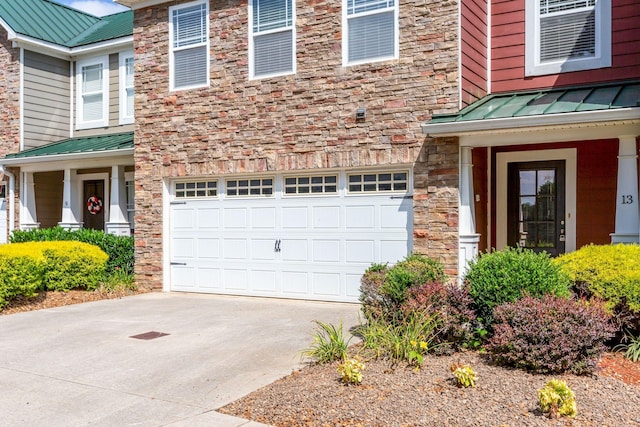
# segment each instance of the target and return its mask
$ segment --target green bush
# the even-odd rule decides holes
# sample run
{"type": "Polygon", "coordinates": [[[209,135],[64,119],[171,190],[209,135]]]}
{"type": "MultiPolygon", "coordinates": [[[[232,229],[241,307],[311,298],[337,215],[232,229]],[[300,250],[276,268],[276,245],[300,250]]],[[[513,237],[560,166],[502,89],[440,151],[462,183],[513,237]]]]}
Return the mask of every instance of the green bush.
{"type": "Polygon", "coordinates": [[[43,281],[45,261],[42,253],[37,251],[33,251],[26,247],[15,247],[12,245],[4,245],[0,247],[0,310],[7,305],[9,301],[19,296],[23,296],[30,297],[35,295],[38,291],[43,290],[43,281]]]}
{"type": "Polygon", "coordinates": [[[536,253],[527,249],[506,247],[504,250],[484,253],[469,263],[465,279],[469,286],[469,292],[475,303],[478,317],[480,317],[485,326],[490,327],[493,321],[493,312],[494,308],[506,302],[511,302],[520,299],[525,293],[535,297],[539,297],[548,294],[565,297],[569,297],[569,279],[551,259],[546,252],[536,253]]]}
{"type": "Polygon", "coordinates": [[[574,252],[563,255],[554,261],[570,278],[575,293],[587,298],[594,297],[604,301],[607,308],[614,316],[616,325],[619,329],[618,338],[622,338],[622,331],[626,330],[636,335],[640,333],[640,245],[635,244],[631,245],[616,244],[618,245],[587,245],[574,252]]]}
{"type": "Polygon", "coordinates": [[[47,290],[58,291],[67,291],[73,289],[81,289],[94,290],[105,275],[105,270],[108,257],[101,249],[94,245],[82,242],[62,241],[55,242],[42,242],[22,243],[26,245],[31,244],[40,248],[45,258],[44,286],[47,290]]]}
{"type": "Polygon", "coordinates": [[[97,246],[110,256],[105,269],[109,275],[115,271],[124,271],[127,275],[132,275],[134,271],[134,240],[133,236],[116,236],[103,231],[90,229],[70,230],[57,226],[52,228],[44,229],[36,229],[23,231],[19,230],[14,231],[10,238],[11,243],[17,243],[39,241],[78,241],[88,243],[97,246]]]}

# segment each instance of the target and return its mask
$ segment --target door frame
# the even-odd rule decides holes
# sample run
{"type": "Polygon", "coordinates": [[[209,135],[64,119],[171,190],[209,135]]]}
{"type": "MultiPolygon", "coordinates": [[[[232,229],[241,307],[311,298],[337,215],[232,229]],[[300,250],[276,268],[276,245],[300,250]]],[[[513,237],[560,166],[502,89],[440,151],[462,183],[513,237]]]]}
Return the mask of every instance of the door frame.
{"type": "Polygon", "coordinates": [[[567,148],[565,149],[535,150],[527,151],[504,152],[496,153],[496,236],[495,249],[500,250],[507,246],[508,208],[507,196],[508,186],[508,163],[561,160],[565,160],[565,218],[566,232],[565,251],[570,252],[576,250],[576,208],[577,202],[576,198],[577,182],[577,148],[567,148]]]}

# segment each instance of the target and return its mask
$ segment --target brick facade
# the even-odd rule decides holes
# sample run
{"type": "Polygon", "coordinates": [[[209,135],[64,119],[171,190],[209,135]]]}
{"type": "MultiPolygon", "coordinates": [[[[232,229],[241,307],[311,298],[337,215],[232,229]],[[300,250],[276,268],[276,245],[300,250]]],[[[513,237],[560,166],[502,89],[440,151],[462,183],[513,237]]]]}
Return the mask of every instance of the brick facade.
{"type": "MultiPolygon", "coordinates": [[[[418,156],[426,142],[420,127],[433,113],[456,112],[458,105],[458,76],[457,3],[435,0],[403,2],[400,6],[400,59],[348,67],[342,66],[341,3],[335,0],[296,3],[297,73],[293,75],[258,80],[248,79],[248,10],[246,2],[210,1],[211,83],[207,88],[169,92],[168,8],[175,2],[136,11],[134,21],[136,115],[136,276],[158,287],[162,282],[162,218],[163,182],[174,177],[220,175],[234,173],[280,172],[290,170],[357,167],[396,164],[415,165],[416,180],[425,180],[422,170],[435,169],[436,157],[422,165],[418,156]],[[356,108],[366,108],[365,123],[355,123],[356,108]]],[[[424,215],[442,207],[426,208],[417,193],[416,228],[425,221],[424,215]]],[[[453,144],[443,144],[434,155],[444,154],[450,162],[454,158],[441,150],[452,150],[453,144]]],[[[444,196],[446,206],[457,207],[450,204],[457,187],[452,187],[451,194],[444,196]]],[[[429,233],[441,232],[434,225],[429,233]]],[[[422,250],[421,242],[415,248],[422,250]]]]}

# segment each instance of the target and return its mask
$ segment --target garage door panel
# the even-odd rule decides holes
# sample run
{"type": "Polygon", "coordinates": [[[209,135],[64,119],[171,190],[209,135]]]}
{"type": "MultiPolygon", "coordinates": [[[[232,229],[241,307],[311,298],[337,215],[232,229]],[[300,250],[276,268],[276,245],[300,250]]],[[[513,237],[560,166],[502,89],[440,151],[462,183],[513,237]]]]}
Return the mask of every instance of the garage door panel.
{"type": "Polygon", "coordinates": [[[197,248],[198,258],[207,259],[220,259],[220,238],[199,238],[197,248]]]}
{"type": "Polygon", "coordinates": [[[277,272],[270,270],[251,270],[251,276],[252,290],[260,292],[276,293],[277,289],[277,272]]]}
{"type": "Polygon", "coordinates": [[[172,226],[173,230],[191,230],[195,228],[195,209],[182,209],[174,209],[173,213],[173,217],[172,226]]]}
{"type": "Polygon", "coordinates": [[[341,210],[339,206],[318,206],[313,208],[313,225],[314,229],[340,229],[340,214],[341,210]]]}
{"type": "Polygon", "coordinates": [[[217,229],[220,228],[220,209],[212,208],[202,208],[197,211],[198,227],[199,230],[217,229]]]}
{"type": "Polygon", "coordinates": [[[288,238],[282,240],[280,244],[282,260],[286,262],[303,261],[309,261],[308,250],[308,246],[309,244],[307,239],[292,239],[288,238]]]}
{"type": "Polygon", "coordinates": [[[198,269],[197,273],[198,281],[198,288],[203,291],[209,291],[220,290],[222,289],[221,274],[221,270],[218,268],[210,268],[202,267],[198,269]]]}
{"type": "Polygon", "coordinates": [[[276,253],[274,249],[275,245],[275,239],[251,239],[251,258],[254,260],[275,260],[276,253]]]}
{"type": "Polygon", "coordinates": [[[358,240],[354,241],[350,240],[346,240],[346,263],[367,263],[371,261],[369,260],[375,259],[375,241],[371,240],[363,241],[365,240],[358,240]]]}
{"type": "Polygon", "coordinates": [[[172,283],[172,287],[178,290],[195,290],[196,278],[196,267],[178,266],[171,266],[172,283]]]}
{"type": "Polygon", "coordinates": [[[366,228],[373,229],[375,226],[375,219],[376,207],[372,205],[368,206],[346,206],[346,227],[349,229],[359,229],[366,228]]]}
{"type": "Polygon", "coordinates": [[[176,238],[178,237],[172,239],[172,249],[175,249],[175,254],[174,258],[192,258],[196,256],[195,249],[195,238],[183,237],[185,238],[176,238]]]}
{"type": "Polygon", "coordinates": [[[223,258],[230,260],[246,260],[248,255],[248,249],[247,251],[248,244],[247,239],[223,239],[223,258]]]}
{"type": "Polygon", "coordinates": [[[276,229],[276,208],[252,208],[251,211],[252,224],[252,228],[261,229],[276,229]]]}
{"type": "Polygon", "coordinates": [[[345,274],[346,288],[346,297],[356,300],[359,298],[360,292],[361,280],[362,274],[345,274]]]}
{"type": "Polygon", "coordinates": [[[328,296],[337,297],[341,295],[340,289],[341,279],[341,275],[338,273],[312,273],[313,287],[313,293],[317,295],[324,296],[328,296]]]}
{"type": "Polygon", "coordinates": [[[223,227],[229,229],[237,228],[238,229],[245,229],[249,227],[248,221],[248,217],[247,208],[225,208],[224,211],[224,222],[223,227]]]}
{"type": "Polygon", "coordinates": [[[282,271],[282,284],[283,292],[287,294],[308,295],[310,290],[309,281],[309,273],[301,271],[282,271]]]}
{"type": "Polygon", "coordinates": [[[225,289],[234,290],[249,290],[249,272],[245,269],[239,268],[237,269],[223,269],[223,275],[222,273],[223,282],[225,289]]]}
{"type": "Polygon", "coordinates": [[[403,258],[411,251],[406,240],[380,240],[380,247],[381,248],[380,255],[380,263],[394,263],[403,258]]]}
{"type": "Polygon", "coordinates": [[[304,229],[308,228],[308,207],[296,206],[294,207],[282,207],[282,229],[304,229]]]}
{"type": "Polygon", "coordinates": [[[312,243],[312,262],[332,262],[336,263],[340,261],[341,256],[340,245],[340,240],[336,239],[337,240],[314,240],[312,243]]]}
{"type": "Polygon", "coordinates": [[[409,217],[409,213],[398,206],[380,206],[380,224],[381,228],[385,230],[392,229],[402,229],[406,230],[408,222],[409,217]]]}

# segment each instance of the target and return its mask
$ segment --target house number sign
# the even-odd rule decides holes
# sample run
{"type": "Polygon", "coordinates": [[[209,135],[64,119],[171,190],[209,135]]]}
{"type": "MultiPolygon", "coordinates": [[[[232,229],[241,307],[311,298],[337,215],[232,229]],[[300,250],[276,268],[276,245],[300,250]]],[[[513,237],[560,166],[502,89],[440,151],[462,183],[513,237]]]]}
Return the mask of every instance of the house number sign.
{"type": "Polygon", "coordinates": [[[633,195],[623,195],[621,196],[622,200],[622,203],[623,205],[628,204],[633,204],[634,200],[633,199],[633,195]]]}

